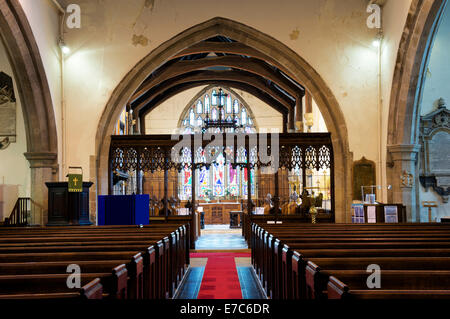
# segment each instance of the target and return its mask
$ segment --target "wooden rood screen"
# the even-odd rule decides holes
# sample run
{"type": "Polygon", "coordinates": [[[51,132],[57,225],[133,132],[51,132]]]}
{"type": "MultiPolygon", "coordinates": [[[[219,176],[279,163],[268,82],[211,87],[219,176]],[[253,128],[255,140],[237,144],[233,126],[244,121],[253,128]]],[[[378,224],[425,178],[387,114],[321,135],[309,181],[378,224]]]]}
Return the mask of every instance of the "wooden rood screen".
{"type": "MultiPolygon", "coordinates": [[[[109,191],[111,195],[114,172],[136,172],[137,180],[137,193],[142,194],[142,187],[139,176],[144,172],[164,171],[164,198],[167,199],[168,187],[168,171],[172,169],[180,171],[184,169],[191,169],[196,170],[205,167],[209,168],[219,153],[223,154],[226,159],[233,167],[247,168],[247,187],[250,191],[252,183],[250,169],[273,166],[283,169],[300,169],[304,172],[309,169],[330,169],[332,212],[334,212],[334,159],[330,133],[298,133],[268,134],[244,134],[238,137],[239,133],[216,134],[166,135],[111,136],[111,141],[109,167],[109,191]],[[179,142],[184,142],[181,148],[179,142]],[[221,140],[220,146],[216,143],[221,140]]],[[[274,204],[278,206],[278,170],[275,170],[275,185],[274,204]]],[[[196,195],[196,180],[192,178],[192,207],[195,207],[196,195]]],[[[247,205],[248,213],[251,214],[252,208],[252,195],[249,190],[247,205]]],[[[168,214],[168,203],[165,199],[164,215],[168,214]]],[[[306,174],[302,174],[303,178],[303,185],[306,185],[306,174]]]]}

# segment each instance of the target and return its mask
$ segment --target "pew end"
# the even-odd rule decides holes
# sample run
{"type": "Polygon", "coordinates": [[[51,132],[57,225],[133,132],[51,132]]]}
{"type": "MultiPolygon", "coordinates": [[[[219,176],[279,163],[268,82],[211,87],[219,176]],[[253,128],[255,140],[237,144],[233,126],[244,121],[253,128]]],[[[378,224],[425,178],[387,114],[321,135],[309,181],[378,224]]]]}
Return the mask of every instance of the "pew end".
{"type": "Polygon", "coordinates": [[[309,260],[306,264],[305,273],[306,295],[307,299],[314,299],[321,300],[326,299],[326,294],[327,294],[325,286],[329,276],[321,271],[320,267],[314,263],[309,260]]]}
{"type": "Polygon", "coordinates": [[[103,297],[103,287],[101,283],[100,278],[96,278],[89,283],[84,286],[80,289],[80,295],[81,299],[92,300],[101,300],[103,297]]]}
{"type": "Polygon", "coordinates": [[[329,279],[327,286],[327,295],[328,299],[332,300],[341,299],[345,299],[349,297],[349,287],[333,276],[330,276],[329,279]]]}

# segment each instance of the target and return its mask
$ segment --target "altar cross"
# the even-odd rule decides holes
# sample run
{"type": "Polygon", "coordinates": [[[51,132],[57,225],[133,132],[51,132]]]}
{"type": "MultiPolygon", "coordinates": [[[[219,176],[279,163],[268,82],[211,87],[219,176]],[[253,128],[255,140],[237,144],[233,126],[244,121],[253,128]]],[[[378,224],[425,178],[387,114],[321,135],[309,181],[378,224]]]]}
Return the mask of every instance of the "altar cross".
{"type": "Polygon", "coordinates": [[[218,108],[219,106],[219,108],[223,108],[224,105],[222,103],[222,98],[224,97],[228,97],[228,94],[227,93],[223,93],[223,91],[221,87],[219,90],[219,93],[214,93],[213,96],[218,98],[219,100],[218,108]]]}

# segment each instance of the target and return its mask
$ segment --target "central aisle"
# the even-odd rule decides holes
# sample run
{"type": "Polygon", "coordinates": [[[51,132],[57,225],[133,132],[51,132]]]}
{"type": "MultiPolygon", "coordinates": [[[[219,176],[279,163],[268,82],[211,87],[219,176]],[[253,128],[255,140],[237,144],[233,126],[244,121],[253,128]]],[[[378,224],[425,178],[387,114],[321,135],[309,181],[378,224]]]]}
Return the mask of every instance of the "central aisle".
{"type": "Polygon", "coordinates": [[[191,261],[190,267],[184,282],[177,293],[176,299],[266,299],[265,295],[261,287],[251,264],[251,252],[242,236],[242,230],[230,229],[227,225],[207,225],[206,229],[202,230],[202,234],[196,243],[196,250],[190,253],[191,261]]]}
{"type": "Polygon", "coordinates": [[[197,299],[242,299],[242,294],[241,287],[235,261],[235,257],[249,257],[249,254],[245,253],[241,254],[231,253],[194,253],[190,255],[193,258],[208,258],[205,269],[201,286],[198,294],[197,299]]]}

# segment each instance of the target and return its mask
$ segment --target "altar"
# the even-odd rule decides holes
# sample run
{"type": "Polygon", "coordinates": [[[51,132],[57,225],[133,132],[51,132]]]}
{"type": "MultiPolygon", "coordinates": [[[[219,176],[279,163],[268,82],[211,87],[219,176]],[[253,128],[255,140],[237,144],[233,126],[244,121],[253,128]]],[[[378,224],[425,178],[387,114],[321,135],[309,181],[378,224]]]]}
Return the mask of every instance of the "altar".
{"type": "Polygon", "coordinates": [[[241,204],[238,202],[227,201],[222,202],[216,201],[212,201],[210,202],[202,202],[198,203],[198,207],[200,207],[203,209],[205,222],[206,225],[221,225],[230,224],[230,211],[241,211],[241,204]]]}

